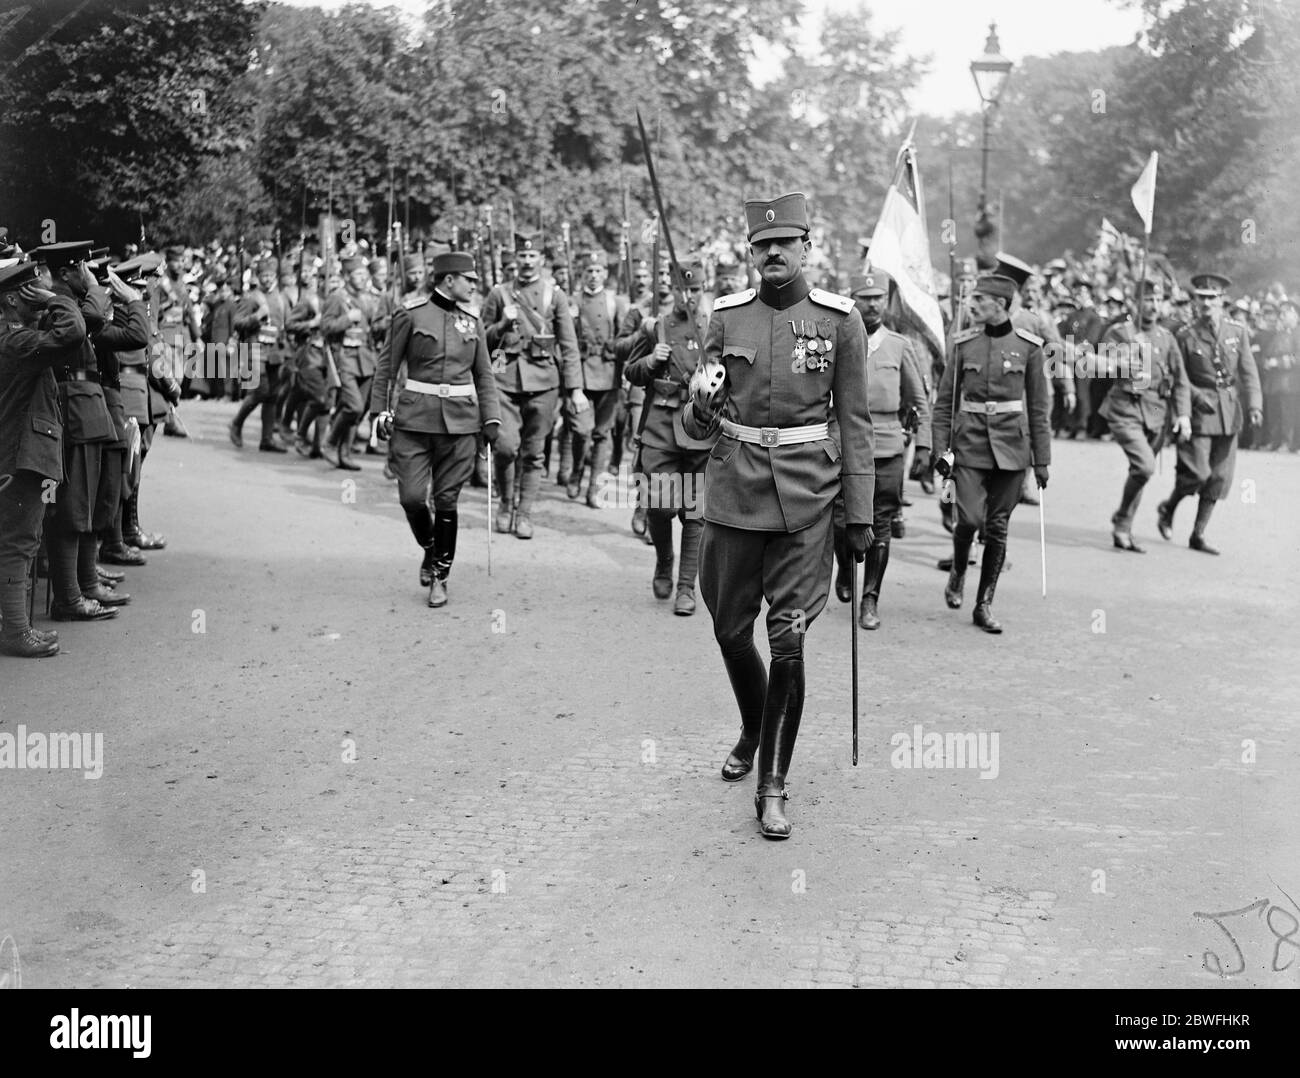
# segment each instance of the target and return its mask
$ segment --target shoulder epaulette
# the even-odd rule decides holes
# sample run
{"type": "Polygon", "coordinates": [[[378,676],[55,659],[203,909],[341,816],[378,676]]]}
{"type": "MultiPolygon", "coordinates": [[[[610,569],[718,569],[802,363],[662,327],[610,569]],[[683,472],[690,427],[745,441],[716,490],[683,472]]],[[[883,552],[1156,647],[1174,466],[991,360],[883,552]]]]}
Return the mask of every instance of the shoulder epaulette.
{"type": "Polygon", "coordinates": [[[1016,334],[1036,347],[1042,347],[1045,342],[1044,338],[1026,329],[1017,327],[1013,330],[1016,334]]]}
{"type": "Polygon", "coordinates": [[[854,308],[854,302],[852,298],[814,288],[809,292],[809,299],[815,303],[838,310],[842,313],[849,314],[854,308]]]}
{"type": "Polygon", "coordinates": [[[712,305],[714,311],[740,306],[750,302],[757,296],[757,291],[751,288],[740,292],[728,294],[717,298],[712,305]]]}
{"type": "Polygon", "coordinates": [[[458,303],[456,308],[459,312],[463,313],[477,321],[480,319],[480,313],[477,309],[458,303]]]}
{"type": "Polygon", "coordinates": [[[1242,322],[1225,317],[1224,322],[1229,325],[1242,329],[1247,329],[1246,325],[1242,322]]]}
{"type": "Polygon", "coordinates": [[[983,331],[981,327],[975,326],[962,331],[956,335],[951,340],[951,344],[958,344],[975,338],[982,335],[983,331]]]}
{"type": "Polygon", "coordinates": [[[421,297],[407,298],[403,299],[402,304],[403,308],[407,310],[412,310],[424,305],[429,302],[427,297],[421,297]]]}

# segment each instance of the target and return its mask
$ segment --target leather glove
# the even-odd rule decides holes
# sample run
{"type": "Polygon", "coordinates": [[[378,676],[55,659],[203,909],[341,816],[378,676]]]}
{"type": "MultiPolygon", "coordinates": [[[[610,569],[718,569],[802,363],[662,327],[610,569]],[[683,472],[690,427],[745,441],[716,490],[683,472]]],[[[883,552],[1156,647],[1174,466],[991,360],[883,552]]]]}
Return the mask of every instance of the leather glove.
{"type": "Polygon", "coordinates": [[[1035,466],[1033,470],[1038,488],[1045,489],[1048,484],[1049,471],[1047,466],[1035,466]]]}
{"type": "Polygon", "coordinates": [[[387,441],[391,436],[393,428],[394,414],[390,411],[384,411],[375,417],[375,430],[377,437],[381,440],[387,441]]]}
{"type": "Polygon", "coordinates": [[[913,473],[924,474],[930,470],[932,461],[931,449],[922,448],[918,448],[914,456],[913,469],[913,473]]]}
{"type": "Polygon", "coordinates": [[[501,430],[501,424],[498,422],[490,422],[484,426],[482,432],[484,438],[490,446],[495,446],[500,436],[501,430]]]}
{"type": "Polygon", "coordinates": [[[955,459],[951,451],[946,451],[938,456],[934,461],[934,471],[943,478],[947,479],[951,477],[953,464],[955,459]]]}
{"type": "Polygon", "coordinates": [[[874,535],[871,526],[848,524],[845,529],[847,541],[855,561],[864,562],[866,552],[874,540],[874,535]]]}
{"type": "Polygon", "coordinates": [[[1173,429],[1176,439],[1180,440],[1184,440],[1191,437],[1191,430],[1190,417],[1186,416],[1180,416],[1174,422],[1173,429]]]}

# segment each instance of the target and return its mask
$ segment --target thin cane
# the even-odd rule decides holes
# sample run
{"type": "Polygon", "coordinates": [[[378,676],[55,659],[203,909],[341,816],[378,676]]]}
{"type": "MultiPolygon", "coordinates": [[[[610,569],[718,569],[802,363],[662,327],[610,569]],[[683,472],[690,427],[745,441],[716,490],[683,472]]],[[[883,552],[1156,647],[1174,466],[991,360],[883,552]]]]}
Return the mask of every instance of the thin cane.
{"type": "Polygon", "coordinates": [[[493,494],[492,487],[494,466],[492,442],[486,442],[487,474],[487,573],[490,578],[492,574],[492,538],[493,524],[492,520],[493,504],[493,494]]]}
{"type": "Polygon", "coordinates": [[[1042,596],[1045,600],[1047,593],[1047,578],[1045,556],[1045,533],[1044,510],[1043,505],[1045,492],[1045,488],[1040,488],[1039,493],[1040,540],[1040,549],[1042,569],[1042,596]]]}
{"type": "Polygon", "coordinates": [[[859,686],[858,641],[858,620],[856,614],[858,590],[858,563],[855,556],[851,556],[851,585],[853,600],[850,610],[852,666],[852,765],[856,767],[858,763],[859,686]]]}

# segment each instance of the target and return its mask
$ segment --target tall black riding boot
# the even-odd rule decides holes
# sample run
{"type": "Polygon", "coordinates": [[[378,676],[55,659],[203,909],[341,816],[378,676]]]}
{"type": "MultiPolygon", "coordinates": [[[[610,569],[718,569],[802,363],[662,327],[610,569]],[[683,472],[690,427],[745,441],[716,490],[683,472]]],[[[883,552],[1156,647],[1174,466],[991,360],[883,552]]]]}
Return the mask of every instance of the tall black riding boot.
{"type": "Polygon", "coordinates": [[[1168,500],[1157,505],[1157,525],[1160,535],[1167,540],[1171,539],[1174,513],[1183,496],[1175,487],[1168,500]]]}
{"type": "Polygon", "coordinates": [[[349,413],[341,412],[335,426],[335,433],[337,441],[336,449],[335,466],[340,469],[352,471],[360,471],[362,467],[354,462],[352,452],[352,434],[358,418],[349,413]]]}
{"type": "Polygon", "coordinates": [[[680,547],[674,614],[681,616],[689,616],[694,614],[696,608],[695,593],[695,585],[698,572],[699,549],[702,536],[703,520],[687,518],[682,520],[680,547]]]}
{"type": "Polygon", "coordinates": [[[458,530],[458,510],[438,510],[435,515],[433,524],[435,557],[428,599],[428,605],[433,608],[444,606],[448,601],[446,584],[455,555],[458,530]]]}
{"type": "Polygon", "coordinates": [[[848,546],[846,528],[836,525],[834,529],[834,547],[836,570],[834,585],[836,597],[840,602],[847,603],[853,601],[852,588],[852,579],[850,561],[852,555],[848,546]]]}
{"type": "Polygon", "coordinates": [[[741,716],[742,728],[740,737],[720,771],[725,782],[737,782],[751,771],[761,732],[764,705],[768,684],[767,671],[751,640],[748,650],[731,655],[724,654],[723,659],[741,716]]]}
{"type": "Polygon", "coordinates": [[[426,588],[430,585],[436,556],[434,518],[427,504],[421,504],[414,507],[404,509],[408,524],[418,545],[424,549],[419,575],[420,585],[426,588]]]}
{"type": "Polygon", "coordinates": [[[867,630],[874,630],[879,628],[881,621],[878,615],[877,605],[885,571],[889,560],[890,543],[887,538],[883,543],[878,541],[873,543],[866,553],[863,592],[859,622],[860,627],[867,630]]]}
{"type": "Polygon", "coordinates": [[[654,509],[649,512],[648,528],[655,547],[656,561],[652,586],[655,597],[659,599],[667,599],[672,595],[673,585],[674,553],[672,533],[673,514],[667,510],[654,509]]]}
{"type": "Polygon", "coordinates": [[[965,575],[974,535],[959,534],[954,528],[953,539],[953,560],[944,594],[947,605],[952,609],[958,609],[962,606],[965,575]]]}
{"type": "Polygon", "coordinates": [[[1217,499],[1202,496],[1199,501],[1195,525],[1189,540],[1189,547],[1194,550],[1213,555],[1218,555],[1220,550],[1208,544],[1204,539],[1203,534],[1209,522],[1217,499]]]}
{"type": "Polygon", "coordinates": [[[793,829],[784,814],[785,783],[801,719],[804,699],[804,665],[802,659],[774,659],[770,668],[767,693],[764,704],[758,756],[758,779],[755,807],[764,838],[787,839],[793,829]]]}
{"type": "Polygon", "coordinates": [[[166,548],[166,539],[163,535],[144,532],[141,527],[139,517],[140,484],[124,502],[123,539],[127,545],[142,550],[159,550],[166,548]]]}
{"type": "Polygon", "coordinates": [[[1006,546],[1004,542],[987,539],[984,551],[975,607],[972,613],[974,623],[988,633],[997,634],[1002,632],[1002,626],[993,616],[990,609],[994,596],[995,590],[1005,559],[1006,546]]]}

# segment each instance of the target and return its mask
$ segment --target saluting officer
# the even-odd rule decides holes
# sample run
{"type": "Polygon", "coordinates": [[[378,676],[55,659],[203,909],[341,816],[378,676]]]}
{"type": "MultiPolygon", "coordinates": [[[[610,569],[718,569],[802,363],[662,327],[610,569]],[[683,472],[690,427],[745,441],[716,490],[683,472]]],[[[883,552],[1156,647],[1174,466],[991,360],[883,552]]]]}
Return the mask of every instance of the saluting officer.
{"type": "Polygon", "coordinates": [[[860,561],[869,546],[872,514],[874,440],[867,396],[866,340],[862,321],[851,299],[810,288],[802,273],[811,247],[805,195],[795,192],[773,200],[745,202],[751,255],[762,279],[760,287],[718,298],[714,305],[706,339],[704,376],[692,379],[692,400],[684,415],[685,433],[698,439],[720,432],[707,464],[699,581],[742,718],[742,735],[721,770],[725,781],[740,781],[759,759],[756,810],[765,837],[785,839],[792,829],[784,814],[785,782],[802,716],[805,686],[803,647],[806,631],[825,605],[833,557],[832,502],[843,489],[850,549],[860,561]],[[753,626],[766,597],[771,666],[766,673],[753,641],[753,626]],[[831,439],[828,422],[833,412],[838,420],[841,442],[831,439]]]}
{"type": "Polygon", "coordinates": [[[1158,322],[1162,285],[1160,278],[1147,278],[1141,295],[1140,329],[1127,319],[1108,327],[1103,335],[1098,355],[1113,367],[1111,387],[1099,411],[1128,460],[1129,468],[1118,509],[1112,517],[1114,547],[1139,554],[1146,550],[1132,539],[1132,526],[1145,486],[1155,472],[1156,456],[1165,441],[1172,407],[1175,437],[1182,439],[1191,436],[1190,393],[1180,350],[1172,335],[1158,322]]]}
{"type": "Polygon", "coordinates": [[[693,438],[685,432],[682,417],[689,381],[699,365],[699,345],[707,336],[708,312],[702,300],[704,265],[697,261],[681,266],[684,306],[678,297],[655,318],[646,316],[630,346],[625,374],[630,384],[645,387],[649,412],[641,435],[640,468],[637,487],[648,503],[648,528],[656,550],[656,562],[652,585],[655,598],[666,599],[673,594],[674,549],[671,524],[675,515],[682,525],[674,614],[690,617],[696,610],[695,589],[702,524],[700,510],[708,452],[718,437],[693,438]]]}
{"type": "Polygon", "coordinates": [[[18,657],[47,657],[59,652],[58,633],[35,630],[30,626],[28,593],[31,564],[38,551],[47,499],[42,497],[44,484],[60,482],[63,478],[62,433],[58,387],[51,368],[86,340],[86,325],[75,301],[40,287],[38,268],[34,262],[19,262],[0,269],[0,619],[0,653],[18,657]]]}
{"type": "Polygon", "coordinates": [[[391,437],[393,466],[398,478],[400,501],[416,541],[425,551],[420,570],[420,583],[429,587],[428,606],[437,608],[448,603],[446,584],[457,547],[459,492],[473,472],[477,433],[494,445],[502,428],[497,389],[482,324],[469,306],[478,279],[473,256],[465,251],[436,255],[432,267],[434,287],[426,302],[397,309],[389,341],[381,355],[371,392],[370,407],[377,415],[379,437],[391,437]],[[388,407],[390,378],[405,364],[406,374],[394,412],[388,407]],[[429,506],[431,482],[433,510],[429,506]]]}
{"type": "Polygon", "coordinates": [[[238,448],[242,448],[242,427],[248,416],[261,405],[261,431],[259,449],[264,452],[284,453],[288,450],[276,438],[275,406],[287,341],[286,328],[289,312],[287,301],[277,288],[279,266],[274,256],[266,256],[255,265],[257,285],[242,296],[236,304],[234,326],[240,346],[247,346],[257,365],[258,382],[253,392],[245,397],[229,427],[230,440],[238,448]]]}
{"type": "Polygon", "coordinates": [[[1188,543],[1191,549],[1216,555],[1220,552],[1203,539],[1216,501],[1227,499],[1234,471],[1237,436],[1242,427],[1243,396],[1251,425],[1262,424],[1262,395],[1257,368],[1251,353],[1249,332],[1243,324],[1224,316],[1222,295],[1232,282],[1221,274],[1207,273],[1194,276],[1191,281],[1198,315],[1192,323],[1182,327],[1174,334],[1182,352],[1191,395],[1191,437],[1178,445],[1175,486],[1169,499],[1158,506],[1158,528],[1163,538],[1171,539],[1173,516],[1181,498],[1199,495],[1197,517],[1188,543]]]}
{"type": "MultiPolygon", "coordinates": [[[[82,594],[99,588],[95,511],[101,479],[103,446],[118,440],[100,380],[96,355],[90,340],[85,338],[65,351],[54,367],[64,425],[64,475],[47,526],[50,574],[54,592],[52,615],[55,620],[105,620],[116,616],[118,611],[82,594]]],[[[43,264],[48,276],[41,281],[44,287],[77,303],[90,336],[100,332],[112,314],[109,297],[84,263],[92,248],[90,241],[74,241],[38,247],[32,257],[43,264]]]]}
{"type": "Polygon", "coordinates": [[[1020,498],[1024,470],[1032,466],[1039,489],[1047,485],[1050,461],[1050,403],[1042,353],[1043,339],[1027,330],[1014,327],[1008,313],[1017,289],[1016,282],[1005,276],[988,274],[978,277],[971,298],[975,325],[953,338],[935,406],[934,446],[950,448],[956,460],[951,466],[941,457],[935,468],[946,477],[951,474],[956,486],[957,521],[953,529],[953,559],[944,598],[951,609],[961,608],[969,552],[978,529],[983,531],[985,546],[973,620],[984,632],[1000,633],[1002,628],[989,609],[1005,559],[1009,519],[1020,498]]]}
{"type": "Polygon", "coordinates": [[[495,525],[497,532],[515,534],[520,540],[533,538],[532,513],[541,484],[545,440],[553,425],[561,388],[575,413],[590,407],[582,388],[581,364],[568,300],[563,291],[541,275],[542,255],[541,234],[515,235],[517,270],[515,278],[493,288],[484,302],[482,316],[500,395],[501,435],[494,457],[500,502],[495,525]]]}
{"type": "MultiPolygon", "coordinates": [[[[873,540],[866,554],[859,625],[872,631],[881,625],[877,607],[890,550],[892,522],[902,506],[906,434],[902,417],[914,411],[918,469],[928,472],[930,465],[930,421],[928,396],[914,346],[906,337],[889,329],[882,321],[892,279],[886,272],[875,270],[852,278],[851,292],[867,333],[866,355],[868,399],[874,437],[873,540]]],[[[852,600],[848,539],[841,521],[842,507],[837,501],[835,543],[838,571],[836,581],[837,599],[852,600]]]]}

